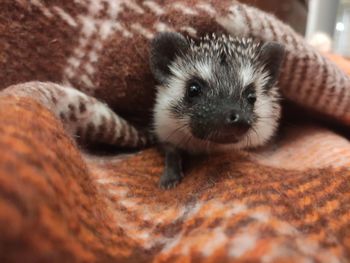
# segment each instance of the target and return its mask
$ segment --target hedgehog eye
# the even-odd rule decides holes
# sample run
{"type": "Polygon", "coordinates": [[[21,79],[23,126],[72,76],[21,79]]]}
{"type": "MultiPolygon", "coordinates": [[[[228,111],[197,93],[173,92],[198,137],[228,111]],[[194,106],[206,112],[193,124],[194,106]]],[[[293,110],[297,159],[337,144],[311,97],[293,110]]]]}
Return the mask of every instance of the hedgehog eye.
{"type": "Polygon", "coordinates": [[[256,101],[256,94],[254,93],[249,93],[247,96],[248,103],[249,102],[252,106],[256,101]]]}
{"type": "Polygon", "coordinates": [[[191,98],[199,96],[201,94],[202,88],[200,84],[196,82],[192,82],[188,85],[187,90],[187,96],[191,98]]]}
{"type": "Polygon", "coordinates": [[[253,105],[256,101],[256,96],[254,88],[254,84],[252,83],[250,84],[246,87],[246,92],[247,96],[246,97],[249,104],[253,105]]]}

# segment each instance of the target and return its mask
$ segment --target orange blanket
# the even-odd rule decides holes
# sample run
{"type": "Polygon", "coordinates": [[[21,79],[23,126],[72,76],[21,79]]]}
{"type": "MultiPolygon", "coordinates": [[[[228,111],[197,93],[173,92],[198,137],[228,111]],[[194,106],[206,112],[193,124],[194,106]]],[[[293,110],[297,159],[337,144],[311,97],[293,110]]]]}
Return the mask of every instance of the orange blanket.
{"type": "Polygon", "coordinates": [[[162,1],[107,1],[41,1],[3,0],[0,4],[0,73],[2,91],[0,95],[0,262],[288,262],[316,261],[321,262],[345,262],[350,260],[350,143],[347,138],[349,119],[350,63],[331,57],[344,71],[312,49],[288,27],[271,16],[253,8],[230,1],[162,1]],[[267,147],[251,152],[233,152],[222,155],[194,157],[186,161],[184,181],[176,188],[166,192],[156,186],[163,167],[163,156],[153,147],[135,153],[121,152],[117,146],[140,147],[149,141],[142,131],[149,122],[149,110],[152,104],[154,82],[149,72],[147,61],[147,38],[165,28],[175,28],[191,34],[207,31],[222,31],[281,41],[286,45],[287,57],[280,81],[282,93],[289,103],[278,136],[267,147]],[[86,147],[99,143],[99,149],[86,147]]]}

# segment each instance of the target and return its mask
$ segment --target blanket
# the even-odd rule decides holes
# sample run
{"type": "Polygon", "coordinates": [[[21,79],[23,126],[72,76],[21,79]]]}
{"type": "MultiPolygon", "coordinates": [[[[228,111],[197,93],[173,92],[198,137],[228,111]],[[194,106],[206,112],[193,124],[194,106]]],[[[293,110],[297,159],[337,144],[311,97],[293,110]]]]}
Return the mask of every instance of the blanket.
{"type": "Polygon", "coordinates": [[[350,260],[350,145],[348,138],[350,119],[350,94],[349,63],[341,60],[341,67],[315,50],[288,26],[272,15],[232,0],[136,0],[98,0],[92,1],[74,0],[1,0],[0,5],[0,148],[0,262],[312,262],[346,262],[350,260]],[[156,32],[175,30],[194,37],[213,32],[253,37],[265,41],[278,41],[286,46],[286,56],[279,82],[286,110],[278,135],[266,147],[248,152],[234,152],[209,156],[197,156],[185,161],[185,179],[177,188],[167,191],[160,190],[157,183],[163,168],[163,157],[153,145],[149,133],[155,85],[148,63],[148,43],[156,32]]]}

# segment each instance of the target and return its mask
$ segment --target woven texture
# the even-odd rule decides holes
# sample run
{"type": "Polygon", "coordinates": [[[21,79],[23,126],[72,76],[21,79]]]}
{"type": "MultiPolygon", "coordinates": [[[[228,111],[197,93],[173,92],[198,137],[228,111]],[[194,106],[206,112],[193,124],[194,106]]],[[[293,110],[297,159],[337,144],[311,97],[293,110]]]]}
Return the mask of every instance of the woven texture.
{"type": "Polygon", "coordinates": [[[166,192],[158,189],[157,183],[163,168],[163,156],[154,148],[126,154],[98,154],[85,150],[81,145],[108,144],[115,149],[144,147],[150,140],[144,132],[149,125],[155,84],[148,66],[148,43],[156,31],[175,30],[197,37],[205,33],[222,32],[268,40],[275,40],[285,44],[287,53],[279,83],[283,96],[305,114],[327,118],[347,127],[350,123],[350,95],[349,62],[331,59],[341,64],[342,69],[306,44],[303,39],[271,15],[233,1],[196,1],[121,1],[115,0],[77,1],[1,0],[0,5],[0,140],[0,262],[256,262],[346,262],[350,260],[350,144],[347,138],[320,123],[294,121],[300,118],[295,110],[283,123],[277,138],[266,147],[253,152],[228,153],[223,155],[194,157],[185,161],[185,180],[175,189],[166,192]]]}

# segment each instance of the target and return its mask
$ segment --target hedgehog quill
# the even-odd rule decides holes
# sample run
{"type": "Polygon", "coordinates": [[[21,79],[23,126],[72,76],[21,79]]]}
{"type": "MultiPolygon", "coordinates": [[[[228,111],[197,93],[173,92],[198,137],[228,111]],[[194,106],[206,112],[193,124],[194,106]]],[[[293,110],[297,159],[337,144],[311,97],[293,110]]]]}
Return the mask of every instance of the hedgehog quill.
{"type": "Polygon", "coordinates": [[[207,35],[199,39],[186,38],[179,33],[164,32],[159,34],[151,41],[150,54],[150,64],[153,75],[158,82],[156,100],[154,108],[154,132],[165,153],[165,168],[160,180],[160,187],[164,189],[175,187],[180,181],[183,175],[182,166],[182,153],[223,152],[238,149],[252,148],[263,145],[274,135],[279,123],[281,108],[279,101],[280,96],[276,85],[284,55],[284,47],[278,43],[272,42],[261,43],[249,38],[239,38],[226,35],[207,35]]]}

